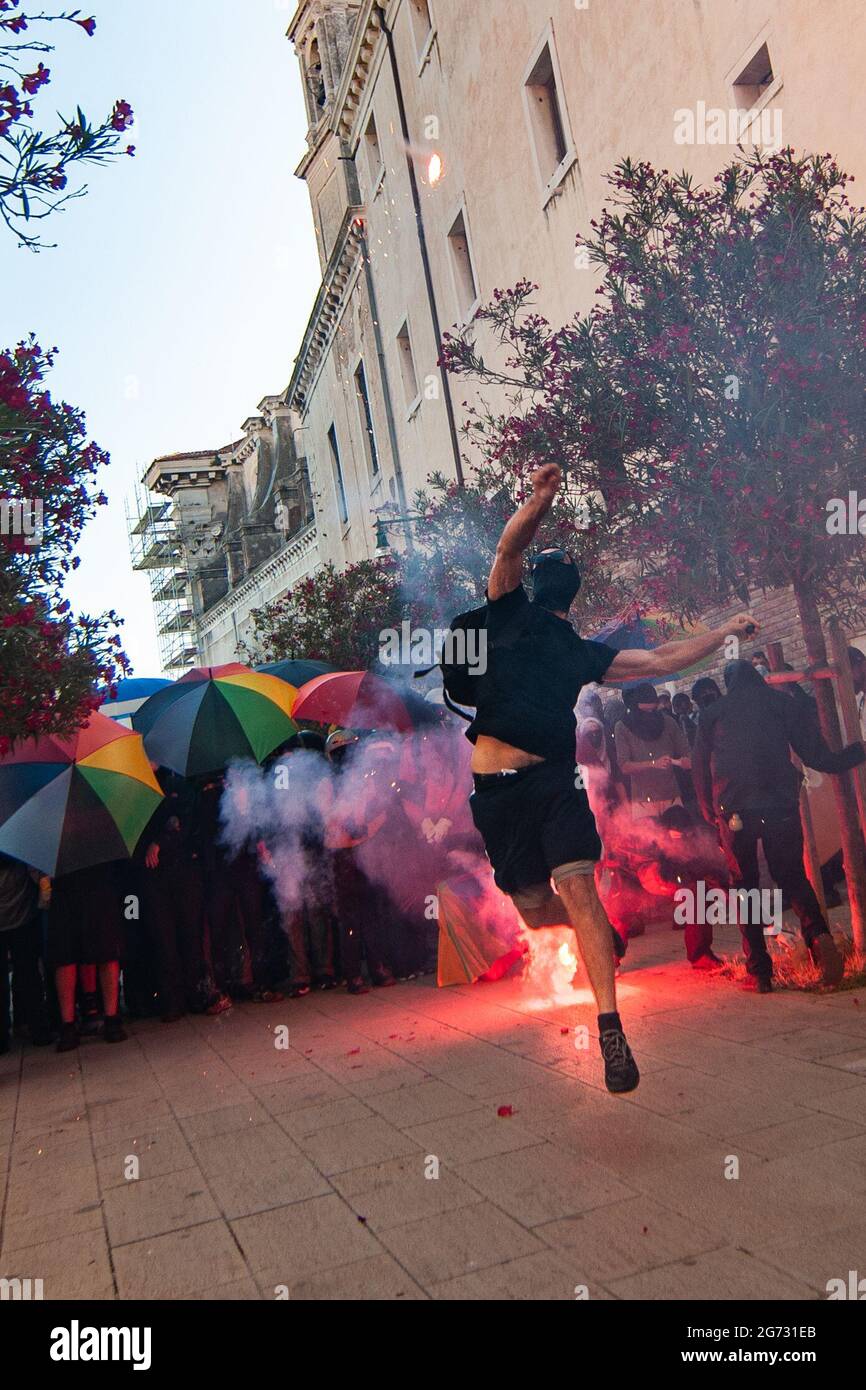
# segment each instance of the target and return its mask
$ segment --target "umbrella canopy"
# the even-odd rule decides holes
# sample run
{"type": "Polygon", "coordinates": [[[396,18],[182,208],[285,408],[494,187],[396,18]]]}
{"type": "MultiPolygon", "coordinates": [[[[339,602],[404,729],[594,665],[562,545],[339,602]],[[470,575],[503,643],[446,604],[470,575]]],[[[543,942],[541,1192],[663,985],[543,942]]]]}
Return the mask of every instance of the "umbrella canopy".
{"type": "Polygon", "coordinates": [[[68,739],[49,737],[30,740],[0,760],[0,851],[53,876],[130,856],[162,797],[139,737],[110,719],[95,712],[75,735],[68,739]]]}
{"type": "Polygon", "coordinates": [[[435,709],[413,691],[402,691],[384,679],[369,672],[331,672],[316,678],[301,688],[294,709],[295,718],[359,730],[388,729],[400,732],[409,731],[423,722],[436,722],[440,716],[435,709]]]}
{"type": "Polygon", "coordinates": [[[298,688],[311,681],[320,675],[334,672],[336,668],[324,662],[304,659],[287,659],[282,661],[270,664],[258,666],[254,669],[259,673],[272,676],[298,688]]]}
{"type": "Polygon", "coordinates": [[[173,682],[164,678],[133,678],[117,681],[115,688],[114,698],[106,698],[99,708],[100,713],[116,720],[128,728],[132,728],[132,716],[150,696],[160,689],[170,686],[173,682]]]}
{"type": "Polygon", "coordinates": [[[258,763],[299,730],[291,715],[297,695],[295,688],[274,677],[260,674],[241,664],[227,665],[192,669],[169,687],[155,693],[133,716],[133,727],[144,736],[145,749],[151,760],[184,776],[204,775],[223,770],[233,758],[252,758],[258,763]]]}

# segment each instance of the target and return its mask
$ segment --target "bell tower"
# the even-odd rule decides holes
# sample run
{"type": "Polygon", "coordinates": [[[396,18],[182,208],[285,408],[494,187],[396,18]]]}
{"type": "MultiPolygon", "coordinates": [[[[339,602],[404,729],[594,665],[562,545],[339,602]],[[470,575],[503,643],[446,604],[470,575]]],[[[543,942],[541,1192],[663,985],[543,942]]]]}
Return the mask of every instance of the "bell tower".
{"type": "Polygon", "coordinates": [[[310,145],[314,144],[322,121],[331,111],[339,86],[362,0],[302,0],[289,27],[287,36],[293,44],[300,63],[309,125],[307,138],[310,145]]]}

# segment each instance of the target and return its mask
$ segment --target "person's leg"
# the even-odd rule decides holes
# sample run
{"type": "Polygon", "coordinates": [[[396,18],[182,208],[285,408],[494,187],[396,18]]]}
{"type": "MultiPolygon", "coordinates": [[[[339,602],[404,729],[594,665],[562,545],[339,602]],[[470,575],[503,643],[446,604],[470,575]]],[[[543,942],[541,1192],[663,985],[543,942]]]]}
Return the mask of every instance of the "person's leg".
{"type": "Polygon", "coordinates": [[[106,1042],[114,1043],[126,1040],[127,1035],[122,1025],[118,1011],[119,993],[119,961],[115,960],[100,963],[98,967],[99,978],[104,1004],[105,1017],[103,1035],[106,1042]]]}
{"type": "Polygon", "coordinates": [[[75,998],[78,966],[74,965],[59,965],[55,971],[55,983],[58,999],[62,1024],[67,1026],[74,1023],[75,1013],[75,998]]]}
{"type": "Polygon", "coordinates": [[[579,869],[570,865],[554,872],[554,882],[576,936],[579,953],[584,964],[598,1007],[599,1014],[616,1013],[615,959],[612,949],[612,928],[598,895],[593,874],[594,864],[587,862],[587,867],[579,869]]]}
{"type": "Polygon", "coordinates": [[[13,995],[16,1015],[15,1020],[16,1030],[23,1025],[29,1032],[31,1039],[45,1032],[44,1005],[44,996],[39,965],[39,940],[35,918],[12,933],[8,933],[13,977],[13,995]]]}
{"type": "MultiPolygon", "coordinates": [[[[720,838],[731,875],[731,884],[734,889],[749,891],[758,889],[760,881],[758,858],[758,844],[763,827],[759,816],[743,813],[741,829],[732,829],[723,819],[720,823],[720,838]]],[[[748,973],[762,990],[768,988],[772,977],[772,961],[766,946],[762,923],[748,921],[739,923],[748,973]]]]}
{"type": "Polygon", "coordinates": [[[155,967],[155,982],[161,1015],[166,1020],[176,1019],[184,1012],[185,1002],[183,996],[182,971],[178,937],[181,919],[185,910],[183,887],[170,869],[159,867],[148,871],[143,890],[145,938],[150,949],[155,967]]]}
{"type": "Polygon", "coordinates": [[[10,986],[10,960],[9,939],[13,936],[12,931],[0,932],[0,1053],[6,1053],[9,1049],[11,1033],[11,1026],[10,1005],[11,1001],[10,986]]]}
{"type": "Polygon", "coordinates": [[[98,969],[99,979],[102,992],[106,1017],[114,1017],[118,1011],[119,983],[119,960],[99,963],[98,969]]]}
{"type": "Polygon", "coordinates": [[[844,962],[835,944],[815,893],[805,872],[802,828],[798,810],[776,816],[766,816],[762,835],[765,854],[770,874],[789,901],[799,920],[801,932],[815,963],[821,969],[825,984],[838,984],[844,973],[844,962]]]}

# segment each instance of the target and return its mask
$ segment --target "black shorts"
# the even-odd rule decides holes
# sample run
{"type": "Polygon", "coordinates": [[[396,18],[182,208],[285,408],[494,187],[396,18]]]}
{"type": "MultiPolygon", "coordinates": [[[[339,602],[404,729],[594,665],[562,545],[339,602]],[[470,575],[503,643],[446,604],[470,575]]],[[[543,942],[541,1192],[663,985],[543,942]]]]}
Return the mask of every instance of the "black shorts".
{"type": "Polygon", "coordinates": [[[80,964],[103,964],[120,959],[122,945],[123,899],[118,887],[113,865],[101,865],[61,877],[53,881],[47,921],[46,948],[47,963],[52,967],[80,964]]]}
{"type": "Polygon", "coordinates": [[[500,891],[510,894],[548,882],[554,871],[563,866],[584,861],[595,864],[602,856],[602,846],[585,790],[576,789],[576,766],[571,762],[542,763],[506,775],[476,776],[470,803],[474,822],[481,835],[500,891]]]}

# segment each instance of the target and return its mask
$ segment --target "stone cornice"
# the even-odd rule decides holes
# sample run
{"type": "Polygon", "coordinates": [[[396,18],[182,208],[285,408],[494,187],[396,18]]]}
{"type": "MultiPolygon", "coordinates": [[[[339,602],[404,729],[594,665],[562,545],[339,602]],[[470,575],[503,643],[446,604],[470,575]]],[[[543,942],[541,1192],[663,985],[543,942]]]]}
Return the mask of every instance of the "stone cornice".
{"type": "Polygon", "coordinates": [[[262,585],[286,572],[318,546],[318,532],[315,522],[289,539],[279,551],[249,574],[226,595],[203,613],[202,628],[210,629],[246,599],[251,597],[262,585]]]}
{"type": "Polygon", "coordinates": [[[363,208],[353,205],[346,209],[337,240],[324,274],[323,280],[305,333],[285,399],[287,405],[303,413],[309,388],[332,342],[345,304],[346,292],[354,270],[363,252],[363,208]]]}
{"type": "MultiPolygon", "coordinates": [[[[334,110],[331,124],[335,132],[352,148],[358,143],[355,128],[365,89],[373,67],[382,30],[376,9],[378,0],[367,0],[360,12],[349,55],[334,104],[334,110]]],[[[380,7],[386,11],[386,18],[390,27],[393,14],[399,6],[400,0],[395,0],[389,7],[388,0],[384,0],[380,7]]]]}

